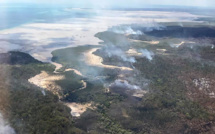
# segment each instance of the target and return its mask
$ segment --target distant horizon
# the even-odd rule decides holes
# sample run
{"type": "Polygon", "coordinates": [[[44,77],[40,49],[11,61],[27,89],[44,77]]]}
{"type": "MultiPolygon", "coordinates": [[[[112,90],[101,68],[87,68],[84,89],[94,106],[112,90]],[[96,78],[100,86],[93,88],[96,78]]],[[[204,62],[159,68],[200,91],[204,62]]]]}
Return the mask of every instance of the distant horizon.
{"type": "Polygon", "coordinates": [[[199,0],[188,1],[186,0],[177,1],[167,0],[163,0],[162,2],[157,0],[146,1],[140,0],[119,0],[116,2],[113,0],[108,0],[110,1],[104,0],[106,1],[92,0],[85,0],[73,1],[63,0],[60,2],[56,0],[36,0],[38,1],[30,0],[21,0],[17,2],[16,0],[14,3],[14,0],[0,0],[0,5],[27,5],[31,4],[38,5],[59,6],[70,6],[80,8],[96,8],[100,9],[105,8],[150,8],[169,7],[187,7],[206,8],[214,8],[215,6],[215,1],[213,0],[203,0],[205,1],[199,0]]]}
{"type": "Polygon", "coordinates": [[[211,6],[211,7],[194,6],[188,5],[189,6],[183,5],[146,5],[142,7],[125,7],[127,6],[123,7],[97,7],[99,8],[95,7],[84,7],[71,5],[59,4],[53,4],[37,3],[5,3],[1,4],[0,2],[0,7],[27,7],[31,5],[37,7],[60,7],[73,8],[90,9],[151,9],[149,8],[153,9],[157,9],[161,8],[166,9],[176,8],[181,9],[185,9],[189,8],[196,9],[206,9],[215,10],[215,8],[211,6]]]}

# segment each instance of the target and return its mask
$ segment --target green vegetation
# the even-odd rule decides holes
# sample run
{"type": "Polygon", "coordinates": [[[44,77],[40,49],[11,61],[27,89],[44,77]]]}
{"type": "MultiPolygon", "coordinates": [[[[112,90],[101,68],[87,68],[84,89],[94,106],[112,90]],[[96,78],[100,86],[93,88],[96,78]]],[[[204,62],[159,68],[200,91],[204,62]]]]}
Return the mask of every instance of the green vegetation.
{"type": "Polygon", "coordinates": [[[29,78],[34,76],[42,70],[49,72],[54,72],[54,66],[49,64],[45,64],[41,62],[34,63],[34,59],[26,54],[20,53],[13,53],[13,57],[20,57],[24,55],[27,55],[27,61],[21,57],[21,61],[15,61],[11,64],[17,63],[14,65],[6,64],[0,66],[1,72],[6,72],[1,74],[1,78],[3,83],[0,91],[6,95],[2,96],[1,100],[7,100],[7,103],[1,101],[1,107],[6,108],[5,113],[7,116],[11,125],[15,130],[17,134],[71,134],[82,131],[73,126],[73,120],[70,114],[70,109],[59,102],[58,97],[52,94],[51,92],[45,91],[45,96],[37,86],[31,85],[28,81],[29,78]],[[30,63],[31,60],[33,63],[30,63]]]}
{"type": "MultiPolygon", "coordinates": [[[[170,44],[179,44],[182,40],[189,41],[189,39],[176,37],[178,29],[181,35],[183,30],[187,31],[190,36],[194,35],[200,38],[206,34],[203,33],[195,34],[196,30],[204,31],[209,28],[200,27],[196,23],[194,31],[191,27],[184,28],[178,27],[171,27],[172,23],[165,24],[174,32],[174,36],[166,30],[157,32],[152,31],[147,34],[126,36],[108,31],[96,34],[96,37],[104,41],[97,52],[94,53],[103,58],[103,64],[132,67],[135,71],[122,71],[118,69],[109,69],[88,65],[84,60],[84,53],[99,46],[89,45],[57,50],[52,52],[53,56],[52,60],[63,65],[58,74],[65,76],[65,78],[54,82],[62,88],[62,96],[61,100],[51,92],[39,88],[29,83],[27,80],[43,71],[45,71],[53,76],[54,66],[50,64],[37,61],[27,54],[16,52],[10,52],[10,54],[2,54],[0,60],[2,64],[0,67],[2,73],[0,79],[1,84],[0,88],[1,98],[0,110],[4,111],[10,122],[18,134],[80,134],[84,133],[97,134],[105,133],[120,134],[140,134],[187,133],[209,133],[214,125],[214,98],[210,96],[211,91],[215,92],[213,88],[215,77],[214,59],[215,49],[212,48],[211,44],[201,45],[201,43],[185,43],[180,46],[174,47],[170,44]],[[152,61],[143,56],[134,55],[135,63],[126,62],[117,55],[112,56],[105,56],[105,48],[109,46],[116,46],[123,54],[131,48],[137,50],[146,49],[154,53],[152,61]],[[63,102],[88,103],[92,102],[94,109],[89,109],[78,118],[73,118],[70,113],[70,109],[63,104],[63,102]],[[149,91],[142,97],[134,97],[132,93],[136,90],[130,91],[125,87],[110,86],[116,79],[121,79],[126,80],[130,83],[140,86],[142,90],[149,91]],[[193,81],[198,81],[202,79],[211,85],[204,88],[199,89],[193,81]],[[136,42],[128,39],[136,39],[150,41],[157,40],[159,44],[152,44],[145,42],[136,42]],[[64,71],[69,68],[73,68],[79,70],[84,76],[81,76],[72,71],[64,71]],[[165,52],[159,52],[158,49],[165,49],[165,52]],[[87,86],[83,89],[85,82],[87,86]],[[5,97],[10,98],[9,101],[5,97]]],[[[215,32],[210,27],[211,33],[215,32]]],[[[191,26],[188,22],[186,25],[191,26]]],[[[211,38],[214,35],[210,34],[211,38]]]]}

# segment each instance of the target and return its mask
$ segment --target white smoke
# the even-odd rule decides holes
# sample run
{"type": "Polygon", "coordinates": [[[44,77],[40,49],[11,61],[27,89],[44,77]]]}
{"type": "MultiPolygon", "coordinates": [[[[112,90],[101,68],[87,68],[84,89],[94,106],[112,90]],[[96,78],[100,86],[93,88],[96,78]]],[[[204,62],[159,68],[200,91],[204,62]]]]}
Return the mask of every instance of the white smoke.
{"type": "Polygon", "coordinates": [[[0,134],[15,134],[15,132],[13,128],[4,120],[2,115],[0,112],[0,134]]]}
{"type": "Polygon", "coordinates": [[[150,61],[153,59],[154,53],[151,51],[146,50],[148,49],[144,49],[139,51],[142,53],[142,57],[145,57],[150,61]]]}
{"type": "Polygon", "coordinates": [[[40,92],[44,95],[42,96],[46,96],[46,94],[45,90],[43,90],[40,92]]]}
{"type": "Polygon", "coordinates": [[[114,32],[114,33],[130,35],[132,34],[133,35],[142,35],[143,33],[139,30],[135,30],[133,29],[129,26],[118,26],[114,27],[108,30],[113,32],[114,32]]]}
{"type": "Polygon", "coordinates": [[[149,32],[155,30],[163,30],[165,27],[166,29],[166,27],[154,21],[149,21],[151,22],[146,22],[143,24],[138,26],[141,27],[144,32],[149,32]]]}
{"type": "Polygon", "coordinates": [[[123,61],[133,63],[137,62],[136,61],[134,57],[131,57],[127,56],[125,52],[121,49],[113,45],[109,45],[111,46],[105,46],[105,52],[108,56],[109,57],[115,56],[120,57],[123,61]]]}
{"type": "Polygon", "coordinates": [[[154,21],[149,21],[151,22],[145,22],[141,24],[136,24],[124,25],[120,25],[109,28],[108,31],[111,31],[115,33],[129,35],[143,35],[145,31],[146,32],[149,32],[155,30],[162,30],[166,27],[154,21]]]}
{"type": "Polygon", "coordinates": [[[116,86],[122,88],[133,90],[141,90],[141,88],[139,86],[130,84],[129,85],[128,81],[125,80],[121,80],[117,79],[118,80],[114,80],[116,81],[109,86],[116,86]]]}

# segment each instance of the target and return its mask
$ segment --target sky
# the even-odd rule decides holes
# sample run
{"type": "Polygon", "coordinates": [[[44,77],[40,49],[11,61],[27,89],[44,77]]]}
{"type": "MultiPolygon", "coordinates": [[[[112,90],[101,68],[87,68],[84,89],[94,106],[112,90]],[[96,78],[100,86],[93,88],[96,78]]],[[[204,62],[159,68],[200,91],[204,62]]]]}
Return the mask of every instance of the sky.
{"type": "Polygon", "coordinates": [[[169,5],[184,6],[188,6],[207,7],[214,7],[215,9],[215,0],[0,0],[0,4],[6,3],[10,4],[17,3],[22,3],[20,4],[27,3],[48,4],[59,5],[57,4],[66,5],[70,5],[74,7],[96,8],[113,8],[117,7],[134,8],[138,8],[156,5],[169,5]]]}

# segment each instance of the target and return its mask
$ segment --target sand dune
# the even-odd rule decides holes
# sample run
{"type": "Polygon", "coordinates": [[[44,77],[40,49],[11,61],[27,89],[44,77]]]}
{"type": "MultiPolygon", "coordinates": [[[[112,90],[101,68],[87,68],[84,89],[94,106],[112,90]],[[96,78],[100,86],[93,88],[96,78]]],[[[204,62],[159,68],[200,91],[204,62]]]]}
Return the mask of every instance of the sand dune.
{"type": "Polygon", "coordinates": [[[130,56],[141,56],[143,54],[136,51],[138,50],[134,49],[129,49],[130,50],[126,51],[126,54],[130,56]]]}
{"type": "Polygon", "coordinates": [[[94,54],[92,54],[100,48],[94,48],[90,50],[84,54],[86,59],[86,63],[90,65],[95,66],[106,68],[115,69],[119,69],[124,70],[131,71],[134,69],[127,67],[121,67],[110,65],[106,65],[102,63],[103,61],[104,60],[100,57],[94,54]]]}
{"type": "Polygon", "coordinates": [[[71,110],[71,112],[72,116],[77,117],[78,117],[85,112],[88,108],[93,109],[95,108],[92,107],[92,103],[81,104],[77,103],[65,103],[65,105],[69,107],[71,110]]]}
{"type": "Polygon", "coordinates": [[[54,82],[60,80],[65,79],[65,77],[61,75],[51,75],[44,71],[41,72],[41,73],[29,79],[28,81],[33,84],[38,86],[39,87],[50,91],[54,94],[58,95],[59,97],[60,99],[61,97],[59,93],[62,91],[60,90],[62,90],[60,86],[59,86],[54,82]]]}

